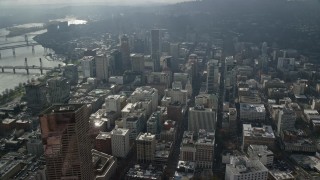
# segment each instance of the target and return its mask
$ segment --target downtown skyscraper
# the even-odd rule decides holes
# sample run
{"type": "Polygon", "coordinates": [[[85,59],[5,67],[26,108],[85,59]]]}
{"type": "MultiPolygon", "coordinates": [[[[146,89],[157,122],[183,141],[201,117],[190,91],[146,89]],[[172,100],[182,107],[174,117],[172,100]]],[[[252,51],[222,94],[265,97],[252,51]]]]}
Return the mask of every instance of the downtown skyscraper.
{"type": "Polygon", "coordinates": [[[122,37],[121,35],[120,42],[120,49],[122,61],[122,71],[131,70],[130,56],[130,52],[129,37],[127,35],[123,35],[122,37]]]}
{"type": "Polygon", "coordinates": [[[155,29],[151,30],[151,57],[153,61],[154,68],[154,72],[160,72],[160,65],[161,47],[161,43],[160,30],[158,29],[155,29]]]}
{"type": "Polygon", "coordinates": [[[44,147],[44,154],[46,159],[47,173],[48,180],[73,179],[77,179],[82,180],[93,179],[92,155],[91,150],[92,148],[88,134],[89,128],[89,109],[87,105],[79,104],[70,104],[66,105],[54,105],[42,112],[39,117],[40,119],[41,136],[44,147]]]}

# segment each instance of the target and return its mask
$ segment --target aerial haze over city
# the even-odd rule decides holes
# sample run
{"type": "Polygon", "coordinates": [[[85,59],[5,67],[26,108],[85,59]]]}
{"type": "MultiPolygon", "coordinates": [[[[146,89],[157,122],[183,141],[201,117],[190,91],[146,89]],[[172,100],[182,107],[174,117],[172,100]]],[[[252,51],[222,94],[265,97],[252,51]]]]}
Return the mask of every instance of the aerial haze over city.
{"type": "Polygon", "coordinates": [[[198,180],[315,180],[320,178],[320,1],[315,0],[91,0],[0,0],[0,180],[178,180],[183,179],[198,180]]]}

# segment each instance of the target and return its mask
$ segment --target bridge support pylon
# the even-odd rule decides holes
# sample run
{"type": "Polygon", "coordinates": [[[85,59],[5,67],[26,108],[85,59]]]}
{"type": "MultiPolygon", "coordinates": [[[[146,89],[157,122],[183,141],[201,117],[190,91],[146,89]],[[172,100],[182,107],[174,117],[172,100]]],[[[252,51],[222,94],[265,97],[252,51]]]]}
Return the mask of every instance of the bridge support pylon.
{"type": "Polygon", "coordinates": [[[25,58],[25,68],[27,72],[28,76],[29,74],[29,69],[28,65],[27,58],[25,58]]]}
{"type": "Polygon", "coordinates": [[[25,36],[25,41],[27,45],[28,46],[29,46],[28,37],[27,33],[25,36]]]}
{"type": "Polygon", "coordinates": [[[16,56],[15,48],[12,48],[13,56],[16,56]]]}
{"type": "Polygon", "coordinates": [[[16,74],[16,71],[14,66],[13,69],[13,73],[16,74]]]}
{"type": "Polygon", "coordinates": [[[41,76],[43,73],[43,67],[42,60],[43,59],[39,58],[40,64],[40,68],[39,66],[40,70],[41,76]]]}

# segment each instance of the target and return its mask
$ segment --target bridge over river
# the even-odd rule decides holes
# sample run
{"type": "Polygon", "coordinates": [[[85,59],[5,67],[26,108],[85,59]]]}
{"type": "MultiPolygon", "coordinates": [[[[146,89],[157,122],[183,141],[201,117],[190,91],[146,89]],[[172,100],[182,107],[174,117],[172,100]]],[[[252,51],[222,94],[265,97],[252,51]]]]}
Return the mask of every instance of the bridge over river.
{"type": "Polygon", "coordinates": [[[27,74],[29,74],[29,70],[36,70],[36,69],[40,70],[40,72],[42,75],[44,70],[48,71],[46,70],[51,70],[60,69],[60,64],[59,67],[43,67],[42,64],[42,60],[40,57],[39,62],[40,60],[40,66],[34,66],[36,65],[30,66],[28,66],[28,62],[26,57],[25,59],[25,63],[24,66],[10,66],[8,65],[4,66],[0,66],[1,72],[4,73],[6,69],[13,70],[10,72],[16,73],[16,70],[23,69],[21,70],[26,70],[27,74]]]}

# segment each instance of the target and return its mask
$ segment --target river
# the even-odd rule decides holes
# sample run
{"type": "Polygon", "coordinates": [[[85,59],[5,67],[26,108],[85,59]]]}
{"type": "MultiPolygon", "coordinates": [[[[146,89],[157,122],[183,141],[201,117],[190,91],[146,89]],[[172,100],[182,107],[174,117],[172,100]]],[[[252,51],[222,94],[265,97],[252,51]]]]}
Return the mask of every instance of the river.
{"type": "MultiPolygon", "coordinates": [[[[49,60],[45,58],[45,54],[49,53],[53,53],[55,52],[49,49],[46,49],[40,45],[36,45],[34,48],[34,52],[32,52],[32,47],[28,46],[29,47],[24,47],[16,48],[15,51],[16,55],[14,57],[12,49],[5,50],[1,50],[0,53],[1,53],[0,66],[10,65],[11,66],[24,66],[25,62],[26,57],[28,61],[28,66],[39,66],[40,64],[39,58],[43,59],[42,60],[43,67],[56,67],[60,64],[64,63],[61,61],[57,61],[49,60]]],[[[40,77],[40,70],[30,70],[30,74],[28,75],[25,70],[17,70],[15,75],[12,70],[7,69],[3,74],[0,68],[0,94],[7,89],[12,89],[17,86],[21,83],[24,83],[34,78],[35,79],[40,77]]],[[[0,30],[0,47],[16,45],[17,44],[22,44],[26,42],[18,42],[25,40],[25,35],[20,36],[12,37],[6,39],[5,36],[9,33],[5,28],[0,30]]],[[[65,19],[59,19],[58,21],[67,21],[71,24],[82,24],[87,22],[83,20],[79,20],[72,18],[67,18],[65,19]]],[[[36,42],[31,39],[38,34],[46,33],[46,29],[42,31],[33,32],[27,34],[29,42],[36,42]]],[[[19,27],[26,27],[39,26],[43,24],[39,23],[29,23],[31,24],[17,25],[19,27]]]]}

